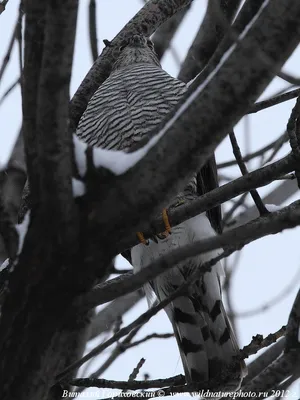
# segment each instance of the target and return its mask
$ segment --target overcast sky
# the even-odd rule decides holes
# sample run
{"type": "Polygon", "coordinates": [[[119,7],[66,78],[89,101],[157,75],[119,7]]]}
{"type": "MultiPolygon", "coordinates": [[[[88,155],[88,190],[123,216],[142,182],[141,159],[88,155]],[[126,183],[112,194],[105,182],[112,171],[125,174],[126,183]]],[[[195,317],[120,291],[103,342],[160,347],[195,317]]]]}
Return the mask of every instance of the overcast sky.
{"type": "MultiPolygon", "coordinates": [[[[250,245],[243,251],[234,276],[232,295],[235,311],[242,312],[256,308],[274,297],[294,280],[294,285],[284,299],[273,307],[261,313],[248,318],[239,318],[237,323],[239,343],[241,347],[249,343],[253,335],[260,334],[266,335],[277,330],[287,322],[289,312],[299,286],[299,273],[297,280],[295,276],[299,268],[299,228],[262,239],[250,245]]],[[[129,375],[142,357],[147,359],[138,378],[142,379],[144,373],[149,373],[152,378],[168,377],[182,372],[181,362],[174,338],[162,341],[152,340],[121,356],[101,377],[118,380],[128,379],[129,375]]],[[[290,111],[296,101],[292,100],[268,110],[253,115],[241,121],[235,130],[242,150],[253,151],[272,141],[284,132],[290,111]]],[[[142,7],[143,0],[97,0],[98,45],[100,53],[103,47],[102,39],[112,40],[128,20],[142,7]]],[[[20,91],[18,87],[7,99],[0,109],[1,128],[0,133],[0,166],[6,163],[21,123],[21,114],[20,91]]],[[[88,40],[87,11],[89,0],[81,0],[80,5],[71,88],[72,95],[90,68],[92,63],[88,40]]],[[[194,3],[172,43],[181,60],[185,57],[186,52],[196,32],[205,11],[206,0],[194,0],[194,3]]],[[[4,57],[17,16],[18,2],[11,0],[1,17],[0,32],[0,62],[4,57]]],[[[0,97],[19,76],[17,50],[15,45],[9,65],[0,84],[0,97]]],[[[171,327],[164,313],[160,312],[141,330],[138,339],[152,332],[171,333],[171,327]]],[[[232,160],[231,148],[227,139],[217,149],[217,162],[232,160]]],[[[162,62],[164,69],[174,76],[178,73],[179,67],[172,56],[168,51],[162,62]]],[[[297,76],[299,75],[299,59],[300,53],[299,49],[286,64],[284,70],[297,76]]],[[[275,79],[264,94],[264,99],[288,86],[281,79],[275,79]]],[[[141,301],[125,319],[126,324],[146,310],[147,306],[145,301],[141,301]]],[[[106,359],[111,349],[110,347],[100,360],[91,364],[87,372],[91,372],[106,359]]],[[[300,384],[295,383],[290,398],[300,398],[300,384]]],[[[226,169],[226,174],[232,176],[240,176],[236,168],[226,169]]],[[[286,144],[279,153],[277,159],[288,153],[290,148],[286,144]]],[[[274,184],[259,190],[263,196],[277,185],[274,184]]],[[[258,164],[252,161],[247,167],[254,169],[258,164]]],[[[99,391],[99,398],[107,397],[108,393],[99,391]]],[[[124,267],[125,261],[118,259],[118,265],[124,267]]],[[[298,198],[298,192],[290,201],[298,198]]],[[[89,345],[90,349],[95,345],[95,341],[89,345]]],[[[246,204],[252,205],[250,198],[246,204]]],[[[86,399],[95,397],[92,395],[86,399]]]]}

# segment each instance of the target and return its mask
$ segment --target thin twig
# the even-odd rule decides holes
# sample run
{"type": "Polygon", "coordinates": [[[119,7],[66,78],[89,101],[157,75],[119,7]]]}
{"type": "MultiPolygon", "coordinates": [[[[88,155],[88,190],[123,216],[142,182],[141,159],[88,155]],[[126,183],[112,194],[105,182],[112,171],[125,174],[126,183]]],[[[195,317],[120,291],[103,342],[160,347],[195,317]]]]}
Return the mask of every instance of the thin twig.
{"type": "Polygon", "coordinates": [[[282,326],[279,330],[274,333],[269,334],[264,339],[262,335],[258,334],[254,336],[253,337],[251,343],[243,347],[244,348],[240,350],[240,355],[243,359],[247,358],[251,355],[255,354],[260,350],[264,348],[269,346],[274,343],[280,338],[284,336],[286,332],[286,326],[282,326]]]}
{"type": "Polygon", "coordinates": [[[299,290],[296,297],[291,310],[288,321],[286,337],[286,342],[285,351],[287,352],[294,351],[292,350],[299,352],[300,346],[299,336],[300,326],[300,290],[299,290]]]}
{"type": "Polygon", "coordinates": [[[295,286],[299,284],[300,274],[300,270],[298,270],[291,280],[289,284],[279,293],[270,300],[263,304],[257,307],[247,311],[239,312],[234,312],[234,316],[238,318],[245,318],[258,315],[260,313],[264,312],[273,307],[278,303],[284,299],[287,295],[291,293],[292,290],[295,286]]]}
{"type": "Polygon", "coordinates": [[[17,80],[11,84],[1,97],[0,100],[0,106],[1,106],[7,97],[17,86],[21,81],[20,77],[19,79],[18,77],[17,80]]]}
{"type": "MultiPolygon", "coordinates": [[[[274,181],[275,178],[280,177],[284,174],[294,171],[296,162],[293,156],[290,154],[280,160],[252,172],[220,187],[212,190],[204,195],[184,205],[168,210],[168,214],[171,226],[175,226],[188,219],[198,215],[248,191],[254,188],[264,186],[274,181]]],[[[119,242],[115,253],[121,253],[126,249],[138,244],[137,235],[133,233],[123,238],[119,242]]],[[[145,239],[150,237],[157,232],[162,232],[165,228],[161,217],[157,217],[151,224],[152,229],[144,232],[145,239]]]]}
{"type": "Polygon", "coordinates": [[[3,75],[8,64],[10,59],[13,46],[15,42],[18,29],[19,21],[19,15],[18,17],[9,43],[8,49],[2,63],[2,65],[0,69],[0,82],[1,82],[3,75]]]}
{"type": "Polygon", "coordinates": [[[23,8],[23,0],[20,1],[18,20],[16,32],[16,39],[18,42],[18,49],[19,65],[20,77],[21,89],[22,91],[22,86],[23,66],[23,39],[22,35],[23,29],[23,23],[22,25],[24,11],[23,8]]]}
{"type": "Polygon", "coordinates": [[[243,206],[245,207],[244,203],[249,193],[247,192],[243,194],[242,194],[239,199],[238,199],[224,216],[223,221],[224,226],[227,225],[229,226],[230,224],[229,222],[232,217],[234,213],[239,207],[243,206]]]}
{"type": "Polygon", "coordinates": [[[137,365],[129,376],[129,377],[128,381],[130,382],[135,380],[146,360],[143,358],[141,358],[141,359],[137,365]]]}
{"type": "Polygon", "coordinates": [[[292,99],[298,97],[300,94],[300,89],[296,89],[280,95],[278,95],[273,97],[269,99],[263,101],[257,102],[252,106],[248,112],[248,114],[255,113],[267,108],[269,108],[273,106],[292,99]]]}
{"type": "Polygon", "coordinates": [[[206,272],[209,272],[215,264],[216,264],[222,259],[233,253],[233,249],[222,252],[219,256],[218,256],[210,260],[202,265],[200,270],[195,271],[186,281],[183,285],[182,285],[169,296],[167,298],[144,313],[130,324],[123,328],[111,338],[104,343],[96,347],[81,359],[72,364],[63,371],[56,377],[57,381],[60,381],[67,375],[76,368],[82,365],[92,357],[96,356],[105,349],[125,335],[129,332],[134,328],[138,327],[145,324],[147,322],[155,315],[173,300],[181,295],[185,293],[189,286],[193,282],[206,272]]]}
{"type": "MultiPolygon", "coordinates": [[[[235,249],[240,249],[246,244],[270,234],[278,233],[285,229],[290,229],[299,225],[300,202],[296,201],[289,206],[268,214],[267,216],[261,217],[242,226],[227,231],[221,235],[197,241],[190,245],[174,250],[151,263],[148,268],[142,270],[132,276],[123,275],[117,278],[100,285],[92,292],[79,298],[73,305],[82,306],[82,311],[111,300],[115,298],[135,290],[148,281],[156,277],[171,268],[176,264],[188,258],[197,256],[199,254],[222,248],[230,248],[235,245],[235,249]]],[[[210,272],[211,265],[201,268],[201,272],[210,272]]]]}
{"type": "Polygon", "coordinates": [[[277,358],[278,358],[283,351],[285,346],[285,337],[283,337],[274,344],[269,347],[263,352],[254,359],[248,366],[248,373],[243,382],[243,385],[249,384],[255,376],[259,374],[269,365],[277,358]]]}
{"type": "MultiPolygon", "coordinates": [[[[160,388],[168,386],[184,385],[184,378],[181,374],[173,377],[163,379],[149,380],[138,381],[134,380],[130,381],[115,381],[103,379],[98,379],[84,378],[74,379],[68,382],[69,384],[77,386],[105,388],[129,390],[135,390],[155,388],[160,388]]],[[[249,355],[254,354],[259,350],[270,345],[278,340],[282,336],[284,335],[285,327],[283,327],[273,334],[269,334],[264,340],[262,335],[257,335],[252,339],[251,343],[240,350],[240,355],[243,359],[249,357],[249,355]]],[[[188,391],[188,386],[186,386],[186,391],[188,391]]],[[[205,387],[206,383],[202,386],[205,387]]]]}
{"type": "Polygon", "coordinates": [[[95,372],[91,374],[90,378],[96,378],[102,375],[109,366],[111,366],[114,361],[130,347],[127,346],[129,346],[133,338],[134,338],[141,328],[142,327],[138,327],[134,329],[133,329],[122,342],[120,342],[112,352],[109,357],[95,372]]]}
{"type": "Polygon", "coordinates": [[[269,157],[266,158],[262,160],[262,164],[266,164],[272,161],[273,161],[274,158],[279,151],[288,140],[288,135],[286,131],[276,142],[269,157]]]}
{"type": "MultiPolygon", "coordinates": [[[[247,168],[244,162],[243,161],[240,149],[234,133],[232,130],[229,135],[232,146],[233,152],[236,159],[242,175],[246,175],[248,172],[247,168]]],[[[262,201],[262,200],[258,193],[256,189],[250,190],[250,194],[261,216],[269,213],[262,201]]]]}
{"type": "Polygon", "coordinates": [[[300,79],[295,77],[290,74],[283,71],[281,71],[277,73],[277,76],[287,82],[293,85],[298,86],[300,85],[300,79]]]}
{"type": "Polygon", "coordinates": [[[2,0],[0,4],[0,16],[4,10],[5,11],[6,6],[9,0],[2,0]]]}
{"type": "Polygon", "coordinates": [[[126,344],[126,349],[127,349],[138,346],[138,345],[143,343],[154,338],[161,339],[166,339],[174,337],[174,335],[173,333],[161,334],[154,333],[154,334],[147,335],[147,336],[141,339],[131,343],[130,342],[127,346],[126,344]]]}
{"type": "Polygon", "coordinates": [[[296,160],[298,161],[295,169],[295,173],[297,180],[299,189],[300,187],[300,168],[298,164],[299,164],[300,158],[300,96],[299,96],[293,109],[292,110],[290,117],[287,124],[287,132],[289,137],[291,149],[292,149],[292,153],[296,160]]]}
{"type": "Polygon", "coordinates": [[[90,0],[89,9],[89,31],[90,45],[92,57],[93,61],[95,62],[98,57],[98,48],[97,31],[96,10],[96,1],[94,0],[90,0]]]}
{"type": "MultiPolygon", "coordinates": [[[[286,132],[282,133],[277,139],[267,145],[256,151],[252,153],[248,154],[243,157],[242,158],[243,162],[247,162],[255,158],[265,154],[268,151],[274,148],[283,142],[285,143],[288,139],[288,136],[286,132]]],[[[234,159],[223,163],[217,164],[217,168],[220,169],[225,168],[236,165],[237,164],[236,159],[234,159]]]]}
{"type": "MultiPolygon", "coordinates": [[[[131,331],[122,342],[119,342],[115,348],[114,348],[106,361],[94,372],[90,375],[88,379],[95,379],[102,375],[113,363],[118,357],[126,351],[129,347],[127,347],[136,334],[138,333],[142,326],[139,326],[131,331]]],[[[76,391],[80,393],[84,390],[84,386],[76,391]]]]}

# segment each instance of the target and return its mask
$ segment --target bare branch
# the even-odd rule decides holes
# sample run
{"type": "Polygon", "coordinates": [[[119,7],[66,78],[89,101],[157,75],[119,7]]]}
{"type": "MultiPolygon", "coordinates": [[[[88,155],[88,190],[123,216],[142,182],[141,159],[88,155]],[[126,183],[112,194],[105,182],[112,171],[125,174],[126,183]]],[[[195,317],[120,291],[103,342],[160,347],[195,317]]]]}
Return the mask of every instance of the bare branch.
{"type": "Polygon", "coordinates": [[[159,27],[153,36],[152,40],[154,44],[155,51],[157,55],[159,60],[161,60],[164,54],[169,47],[172,40],[177,30],[189,9],[190,9],[190,3],[188,6],[179,11],[159,27]]]}
{"type": "Polygon", "coordinates": [[[77,3],[70,0],[59,11],[54,4],[47,7],[47,21],[45,31],[44,47],[39,86],[36,125],[37,123],[40,185],[40,202],[45,208],[45,213],[54,223],[54,215],[62,239],[69,241],[74,239],[76,219],[75,213],[71,179],[72,173],[72,161],[71,157],[72,145],[72,138],[68,131],[69,103],[69,88],[73,56],[77,14],[77,3]]]}
{"type": "MultiPolygon", "coordinates": [[[[18,30],[19,20],[20,16],[18,16],[16,24],[12,34],[12,36],[9,43],[8,49],[2,63],[0,70],[0,82],[1,82],[3,75],[7,66],[9,62],[10,58],[14,43],[15,43],[17,31],[18,30]]],[[[3,11],[4,11],[5,7],[5,5],[1,12],[1,6],[3,5],[3,1],[1,4],[0,2],[0,16],[3,11]]]]}
{"type": "Polygon", "coordinates": [[[235,201],[231,208],[225,213],[223,220],[224,227],[230,227],[230,220],[237,209],[244,205],[245,208],[245,202],[247,197],[249,193],[247,192],[241,195],[239,199],[235,201]]]}
{"type": "MultiPolygon", "coordinates": [[[[234,155],[236,159],[242,175],[246,175],[248,172],[247,168],[244,162],[243,163],[242,155],[235,136],[234,132],[232,130],[229,135],[234,155]]],[[[261,216],[262,215],[266,214],[269,212],[266,208],[261,199],[256,189],[251,189],[250,193],[255,204],[261,216]]]]}
{"type": "Polygon", "coordinates": [[[202,265],[201,271],[195,271],[189,278],[186,283],[182,285],[176,290],[167,298],[158,304],[154,306],[135,320],[130,324],[118,331],[114,336],[98,346],[91,351],[81,359],[71,365],[63,371],[57,376],[57,381],[60,381],[67,375],[76,368],[82,365],[87,361],[93,357],[101,352],[115,342],[128,333],[134,328],[139,327],[147,322],[153,316],[159,311],[161,310],[174,299],[186,292],[189,286],[195,279],[199,279],[199,276],[209,270],[219,261],[233,252],[228,250],[229,251],[224,251],[221,255],[214,258],[207,262],[202,265]]]}
{"type": "Polygon", "coordinates": [[[99,367],[98,367],[96,371],[90,375],[90,378],[94,379],[103,374],[121,354],[128,350],[129,347],[128,347],[132,340],[134,338],[141,328],[141,326],[139,326],[132,330],[131,330],[124,340],[122,342],[118,342],[117,346],[113,349],[110,355],[106,361],[99,367]]]}
{"type": "Polygon", "coordinates": [[[94,62],[95,62],[98,57],[98,48],[97,31],[96,10],[96,4],[95,0],[90,0],[89,9],[89,27],[90,43],[92,58],[94,62]]]}
{"type": "Polygon", "coordinates": [[[290,141],[290,145],[292,149],[292,153],[295,158],[298,162],[296,167],[295,172],[297,179],[299,189],[300,187],[300,170],[299,166],[300,154],[300,97],[298,97],[295,105],[291,113],[289,120],[287,124],[287,131],[289,138],[290,141]]]}
{"type": "Polygon", "coordinates": [[[112,328],[113,324],[118,317],[122,316],[134,306],[143,296],[142,290],[138,290],[123,297],[116,299],[102,310],[94,317],[92,321],[91,332],[90,340],[103,333],[108,331],[112,328]]]}
{"type": "MultiPolygon", "coordinates": [[[[265,204],[271,204],[280,205],[292,196],[298,190],[298,186],[294,183],[296,181],[286,180],[267,195],[265,196],[263,200],[265,204]]],[[[246,212],[239,214],[230,225],[231,228],[242,225],[255,218],[259,215],[258,214],[256,206],[248,208],[246,212]]]]}
{"type": "MultiPolygon", "coordinates": [[[[270,183],[275,179],[294,170],[295,166],[295,161],[293,156],[289,155],[282,159],[267,166],[252,172],[248,174],[211,191],[195,200],[176,208],[168,210],[169,221],[173,227],[184,221],[195,216],[248,191],[253,188],[264,186],[270,183]]],[[[120,253],[126,249],[138,243],[135,232],[120,239],[116,252],[120,253]]],[[[146,238],[150,237],[153,233],[162,232],[164,229],[162,218],[156,217],[148,230],[144,229],[143,231],[146,238]]],[[[286,193],[295,192],[294,185],[291,185],[294,189],[287,190],[286,193]]],[[[273,202],[271,201],[265,201],[266,204],[273,202]]]]}
{"type": "Polygon", "coordinates": [[[291,310],[289,318],[287,327],[286,340],[285,352],[289,352],[295,350],[299,352],[300,344],[300,339],[299,341],[300,333],[300,290],[299,290],[291,310]]]}
{"type": "Polygon", "coordinates": [[[128,381],[131,382],[129,381],[134,381],[139,373],[141,368],[142,368],[142,367],[146,360],[143,358],[142,358],[132,372],[129,377],[128,381]]]}
{"type": "Polygon", "coordinates": [[[25,31],[25,43],[24,66],[23,72],[24,76],[22,99],[23,119],[23,123],[22,127],[24,142],[24,148],[26,156],[27,171],[31,188],[31,203],[37,202],[39,197],[38,154],[37,137],[36,114],[38,99],[39,80],[42,62],[44,39],[45,20],[46,6],[44,1],[34,2],[30,5],[26,0],[25,5],[26,18],[25,31]]]}
{"type": "MultiPolygon", "coordinates": [[[[269,144],[254,152],[246,155],[242,157],[242,161],[245,162],[249,161],[264,154],[268,151],[272,149],[274,147],[279,143],[286,142],[288,139],[287,133],[285,132],[269,144]]],[[[236,159],[229,161],[223,163],[217,164],[218,169],[226,168],[232,166],[236,165],[236,159]]]]}
{"type": "Polygon", "coordinates": [[[269,309],[273,307],[278,303],[284,299],[287,295],[291,293],[292,289],[297,285],[299,285],[300,274],[300,270],[296,272],[297,273],[293,277],[290,282],[282,291],[277,294],[272,298],[263,304],[257,307],[247,311],[238,312],[234,312],[234,316],[238,318],[244,318],[258,315],[260,313],[264,312],[269,309]]]}
{"type": "Polygon", "coordinates": [[[300,89],[296,89],[285,93],[281,94],[266,100],[258,102],[253,105],[248,112],[249,114],[258,112],[262,110],[292,99],[299,96],[300,92],[300,89]]]}
{"type": "MultiPolygon", "coordinates": [[[[33,208],[31,221],[18,262],[10,276],[7,296],[2,307],[0,338],[1,363],[0,384],[0,397],[28,398],[32,400],[45,398],[52,384],[52,379],[59,368],[63,368],[67,357],[63,349],[67,349],[67,338],[72,337],[70,321],[65,318],[64,311],[74,294],[66,284],[70,276],[70,270],[74,275],[74,266],[80,263],[76,247],[65,233],[69,228],[71,238],[74,237],[73,221],[67,221],[69,225],[57,222],[65,222],[64,215],[68,215],[68,208],[63,210],[51,207],[51,197],[55,200],[68,189],[64,178],[71,180],[71,168],[61,169],[61,165],[68,166],[64,158],[68,143],[66,139],[69,101],[69,87],[76,22],[77,1],[68,0],[63,2],[47,1],[26,1],[25,51],[23,103],[24,122],[23,128],[31,190],[35,200],[41,200],[38,207],[33,208]],[[17,367],[11,357],[12,352],[18,359],[17,367]],[[21,325],[23,327],[21,341],[19,334],[21,325]],[[52,182],[53,191],[47,199],[52,182]],[[19,295],[22,299],[22,303],[16,301],[19,295]],[[38,384],[43,379],[43,385],[38,384]],[[44,189],[42,195],[40,188],[44,189]],[[36,330],[38,324],[40,329],[36,330]]],[[[72,318],[72,324],[76,327],[74,337],[78,345],[80,329],[72,318]]],[[[72,351],[77,357],[81,355],[76,346],[72,351]]],[[[69,182],[70,199],[73,201],[71,182],[69,182]]],[[[62,205],[56,200],[56,205],[62,205]]]]}
{"type": "Polygon", "coordinates": [[[266,338],[262,338],[264,337],[260,334],[253,336],[251,343],[248,345],[243,347],[243,348],[240,352],[240,354],[243,359],[247,358],[251,355],[255,354],[260,350],[265,347],[269,347],[270,345],[274,343],[280,338],[284,336],[286,332],[286,326],[282,326],[277,332],[269,334],[266,338]]]}
{"type": "Polygon", "coordinates": [[[111,389],[117,388],[125,390],[136,390],[141,389],[156,388],[168,386],[181,385],[185,383],[184,375],[178,375],[170,378],[142,381],[114,381],[103,379],[97,379],[83,378],[75,379],[70,382],[72,385],[79,386],[90,387],[109,388],[113,388],[111,389]]]}
{"type": "MultiPolygon", "coordinates": [[[[250,382],[242,388],[243,393],[244,392],[254,391],[256,393],[269,391],[275,387],[292,374],[294,369],[299,363],[299,357],[296,352],[290,352],[281,356],[274,361],[250,382]]],[[[236,398],[243,398],[242,396],[236,398]]]]}
{"type": "Polygon", "coordinates": [[[283,339],[278,340],[275,344],[271,346],[264,352],[260,355],[253,361],[247,366],[248,370],[248,374],[247,375],[244,379],[243,384],[245,385],[252,381],[252,379],[260,373],[270,364],[277,358],[278,358],[283,351],[285,346],[285,337],[281,338],[283,339]]]}
{"type": "MultiPolygon", "coordinates": [[[[245,27],[252,24],[251,23],[259,11],[265,0],[245,0],[244,4],[227,34],[219,45],[206,66],[201,72],[201,77],[200,81],[204,82],[209,75],[215,68],[219,63],[223,56],[230,47],[235,41],[237,35],[244,31],[245,27]]],[[[222,22],[225,23],[226,19],[224,18],[222,22]]]]}
{"type": "MultiPolygon", "coordinates": [[[[183,375],[178,375],[173,377],[164,379],[149,380],[137,381],[115,381],[103,379],[89,378],[83,378],[75,379],[70,382],[73,385],[77,386],[90,387],[109,388],[113,389],[134,390],[154,388],[169,386],[173,386],[184,385],[185,381],[183,375]]],[[[261,348],[268,346],[275,341],[283,334],[283,328],[277,332],[269,335],[263,340],[260,340],[260,344],[261,348]]],[[[251,354],[254,354],[258,351],[257,346],[257,340],[253,338],[252,342],[241,350],[241,357],[247,357],[251,354]]],[[[193,386],[186,385],[186,392],[190,391],[193,387],[195,390],[195,385],[193,386]]],[[[207,387],[207,383],[203,382],[205,383],[198,385],[203,388],[207,387]]],[[[256,335],[259,337],[262,335],[256,335]]]]}
{"type": "Polygon", "coordinates": [[[0,16],[4,10],[5,11],[6,6],[9,0],[2,0],[0,4],[0,16]]]}
{"type": "Polygon", "coordinates": [[[21,80],[20,78],[17,78],[17,80],[13,82],[3,94],[0,99],[0,107],[2,104],[10,93],[17,87],[21,80]]]}
{"type": "MultiPolygon", "coordinates": [[[[300,202],[296,201],[289,206],[278,211],[256,219],[243,226],[229,230],[221,235],[196,242],[195,243],[176,250],[160,258],[154,262],[146,269],[142,270],[130,277],[124,275],[120,278],[106,282],[95,289],[86,295],[76,300],[76,305],[80,306],[84,309],[93,307],[106,302],[137,289],[150,280],[187,258],[193,257],[202,253],[221,248],[233,248],[236,250],[251,242],[267,235],[277,233],[285,229],[292,228],[298,225],[299,221],[297,219],[300,212],[300,202]]],[[[207,270],[202,266],[201,271],[207,270]]],[[[209,266],[208,271],[212,268],[209,266]]]]}
{"type": "Polygon", "coordinates": [[[222,0],[213,0],[208,2],[207,11],[200,27],[183,63],[177,79],[188,82],[192,79],[204,68],[216,49],[218,45],[226,33],[227,27],[220,21],[219,14],[221,13],[223,18],[229,23],[231,22],[241,2],[240,0],[234,0],[229,2],[222,0]]]}
{"type": "Polygon", "coordinates": [[[152,339],[168,339],[172,337],[174,337],[174,335],[173,333],[161,334],[154,333],[154,334],[147,335],[147,336],[141,339],[131,343],[126,346],[126,348],[130,348],[135,347],[143,343],[152,339]]]}

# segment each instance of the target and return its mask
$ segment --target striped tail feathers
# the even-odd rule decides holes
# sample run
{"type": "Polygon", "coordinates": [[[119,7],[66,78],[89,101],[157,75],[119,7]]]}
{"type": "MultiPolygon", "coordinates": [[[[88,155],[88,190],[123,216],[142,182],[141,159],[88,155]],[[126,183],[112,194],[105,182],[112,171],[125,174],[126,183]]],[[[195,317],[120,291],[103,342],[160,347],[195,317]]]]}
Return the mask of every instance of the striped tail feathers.
{"type": "MultiPolygon", "coordinates": [[[[230,372],[231,382],[228,383],[231,390],[237,390],[240,386],[242,380],[246,373],[246,367],[244,361],[237,358],[239,355],[239,348],[236,337],[231,325],[222,300],[220,276],[218,271],[221,271],[221,266],[217,266],[211,271],[203,275],[197,285],[198,287],[199,300],[201,303],[202,308],[206,309],[205,315],[211,335],[213,336],[217,345],[219,345],[222,374],[228,373],[228,368],[230,368],[230,372]]],[[[218,376],[218,369],[215,371],[211,371],[211,376],[218,376]]]]}
{"type": "MultiPolygon", "coordinates": [[[[186,377],[187,383],[196,382],[214,381],[218,383],[227,382],[221,385],[223,390],[237,390],[245,373],[245,364],[233,358],[239,354],[239,348],[221,299],[221,289],[218,267],[210,272],[203,275],[200,280],[190,287],[189,293],[172,301],[165,310],[172,324],[179,349],[186,377]]],[[[167,297],[178,287],[185,282],[187,277],[196,267],[195,259],[186,262],[184,266],[181,264],[154,280],[152,284],[155,292],[160,301],[167,297]]]]}

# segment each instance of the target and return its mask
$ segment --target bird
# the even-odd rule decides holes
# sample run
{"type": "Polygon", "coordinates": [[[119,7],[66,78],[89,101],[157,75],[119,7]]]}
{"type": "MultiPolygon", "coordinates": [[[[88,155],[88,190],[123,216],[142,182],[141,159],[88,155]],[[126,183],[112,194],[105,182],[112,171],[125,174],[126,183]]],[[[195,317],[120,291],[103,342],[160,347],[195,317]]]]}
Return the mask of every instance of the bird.
{"type": "MultiPolygon", "coordinates": [[[[128,38],[119,49],[119,55],[108,78],[99,87],[90,100],[79,122],[76,132],[78,137],[91,145],[109,150],[121,150],[125,152],[131,152],[150,138],[150,133],[156,132],[160,124],[186,93],[188,85],[164,72],[156,55],[152,41],[143,35],[135,34],[128,38]]],[[[219,262],[211,271],[206,273],[190,286],[188,292],[172,301],[165,307],[165,311],[172,325],[181,357],[187,383],[198,382],[208,382],[226,377],[226,388],[237,391],[245,374],[245,364],[239,357],[238,344],[222,301],[222,266],[219,262]],[[230,370],[230,377],[225,375],[230,370]]],[[[135,272],[147,267],[150,263],[165,254],[201,239],[214,236],[221,231],[220,208],[217,208],[189,219],[175,227],[167,227],[166,232],[156,234],[147,241],[143,240],[131,249],[130,258],[135,272]]],[[[219,254],[219,249],[181,262],[146,284],[145,291],[150,307],[154,301],[162,301],[183,284],[196,270],[200,270],[203,263],[219,254]]],[[[182,192],[177,194],[165,208],[171,209],[194,199],[213,188],[216,180],[216,169],[214,157],[199,171],[195,171],[194,176],[182,192]]]]}

